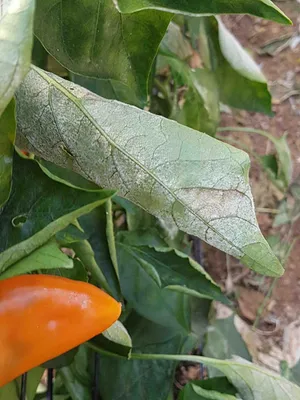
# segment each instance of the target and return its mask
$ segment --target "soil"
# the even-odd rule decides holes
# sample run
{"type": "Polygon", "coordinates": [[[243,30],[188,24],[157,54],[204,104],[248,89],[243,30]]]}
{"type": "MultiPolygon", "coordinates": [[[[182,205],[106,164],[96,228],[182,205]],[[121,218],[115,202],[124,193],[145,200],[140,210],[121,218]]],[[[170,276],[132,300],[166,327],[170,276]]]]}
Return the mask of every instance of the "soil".
{"type": "MultiPolygon", "coordinates": [[[[273,105],[274,117],[269,117],[261,114],[235,110],[230,113],[222,113],[221,126],[232,126],[251,127],[267,131],[280,138],[287,131],[287,139],[293,159],[293,180],[300,176],[300,96],[298,92],[300,88],[300,42],[293,48],[287,47],[273,55],[261,54],[263,46],[270,41],[286,36],[300,35],[300,4],[298,0],[277,1],[278,6],[293,20],[294,26],[286,26],[246,15],[242,16],[226,16],[222,18],[225,24],[251,54],[262,69],[269,83],[273,98],[273,105]]],[[[242,267],[237,260],[228,257],[223,253],[211,248],[207,248],[205,261],[207,270],[226,292],[238,298],[240,288],[244,288],[244,295],[237,302],[240,316],[250,324],[256,319],[259,307],[267,294],[273,281],[255,274],[242,267]],[[251,297],[251,310],[248,301],[251,297]]],[[[292,251],[285,265],[286,271],[283,277],[278,279],[266,303],[265,310],[258,322],[258,327],[263,331],[270,331],[270,322],[275,322],[276,328],[273,335],[268,335],[276,346],[282,348],[284,333],[287,326],[300,318],[300,241],[293,246],[292,251]]],[[[257,217],[261,228],[265,236],[279,232],[283,238],[290,228],[285,226],[275,230],[272,225],[282,195],[269,181],[254,160],[250,175],[251,183],[257,209],[271,209],[272,213],[258,212],[257,217]]],[[[262,155],[272,152],[272,144],[261,136],[232,132],[230,136],[251,148],[256,152],[262,155]]],[[[289,236],[290,241],[300,235],[300,219],[294,224],[289,236]]]]}

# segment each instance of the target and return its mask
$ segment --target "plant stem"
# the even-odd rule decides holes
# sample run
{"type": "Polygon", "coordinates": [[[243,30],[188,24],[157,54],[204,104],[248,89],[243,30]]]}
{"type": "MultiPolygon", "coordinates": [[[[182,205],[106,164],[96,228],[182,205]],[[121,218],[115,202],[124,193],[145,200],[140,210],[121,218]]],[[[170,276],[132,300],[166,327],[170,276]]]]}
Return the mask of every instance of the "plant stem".
{"type": "Polygon", "coordinates": [[[53,369],[51,368],[50,367],[47,371],[47,400],[52,400],[53,398],[53,369]]]}
{"type": "Polygon", "coordinates": [[[24,373],[21,378],[21,387],[20,400],[26,400],[27,381],[27,373],[24,373]]]}

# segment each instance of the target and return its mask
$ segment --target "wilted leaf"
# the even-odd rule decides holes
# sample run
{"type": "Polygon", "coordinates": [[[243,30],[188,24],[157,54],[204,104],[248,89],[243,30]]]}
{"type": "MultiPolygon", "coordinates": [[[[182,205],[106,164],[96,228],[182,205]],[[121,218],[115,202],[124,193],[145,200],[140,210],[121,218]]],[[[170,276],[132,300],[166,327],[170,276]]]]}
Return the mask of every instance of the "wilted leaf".
{"type": "Polygon", "coordinates": [[[14,144],[16,131],[15,112],[15,103],[13,99],[8,105],[3,113],[0,118],[0,210],[7,200],[10,194],[11,187],[12,169],[13,162],[14,144]]]}
{"type": "Polygon", "coordinates": [[[176,0],[138,0],[134,1],[130,0],[114,0],[121,12],[130,13],[146,9],[156,9],[171,12],[189,15],[214,14],[243,13],[251,14],[276,21],[281,23],[288,24],[292,22],[284,15],[282,11],[269,0],[228,0],[230,1],[217,0],[213,1],[209,0],[176,0]]]}
{"type": "Polygon", "coordinates": [[[0,279],[5,279],[14,276],[40,270],[62,268],[73,268],[73,260],[61,251],[56,241],[52,240],[47,243],[20,260],[12,265],[1,274],[0,275],[0,279]]]}
{"type": "Polygon", "coordinates": [[[13,180],[13,186],[11,195],[9,200],[6,204],[0,217],[1,228],[0,233],[0,272],[5,271],[8,267],[49,241],[51,237],[74,221],[76,218],[89,212],[106,201],[115,192],[111,191],[103,191],[94,193],[90,193],[73,189],[52,180],[45,175],[34,161],[25,160],[16,155],[14,159],[13,180]]]}
{"type": "Polygon", "coordinates": [[[103,187],[119,189],[120,194],[162,219],[176,224],[178,228],[196,236],[240,259],[249,267],[263,274],[275,276],[282,274],[283,269],[260,232],[255,215],[253,201],[248,181],[249,159],[245,153],[208,136],[180,125],[174,122],[127,105],[98,97],[84,89],[51,74],[46,73],[34,67],[26,79],[18,95],[18,122],[19,134],[25,136],[33,148],[45,158],[63,167],[70,166],[70,157],[73,170],[103,187]]]}
{"type": "Polygon", "coordinates": [[[121,15],[116,9],[112,0],[84,0],[74,0],[70,2],[61,0],[38,0],[35,18],[35,33],[50,54],[54,57],[64,66],[72,72],[90,77],[103,79],[107,81],[103,85],[109,85],[109,89],[115,92],[116,98],[123,100],[129,97],[134,104],[143,105],[146,101],[148,89],[148,79],[154,58],[171,18],[168,14],[155,11],[147,11],[132,15],[121,15]]]}
{"type": "Polygon", "coordinates": [[[1,78],[0,83],[0,116],[9,103],[13,96],[15,91],[28,71],[30,66],[33,37],[32,29],[33,29],[34,0],[11,0],[4,15],[0,20],[0,74],[1,78]]]}

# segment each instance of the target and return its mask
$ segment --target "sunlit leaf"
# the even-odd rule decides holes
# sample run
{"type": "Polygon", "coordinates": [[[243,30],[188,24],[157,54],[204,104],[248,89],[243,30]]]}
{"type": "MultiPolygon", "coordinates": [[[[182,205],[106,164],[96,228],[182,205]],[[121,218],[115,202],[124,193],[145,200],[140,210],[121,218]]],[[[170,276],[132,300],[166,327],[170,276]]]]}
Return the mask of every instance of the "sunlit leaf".
{"type": "Polygon", "coordinates": [[[270,0],[228,0],[230,1],[217,0],[213,1],[209,0],[150,0],[114,0],[121,12],[130,13],[147,9],[156,9],[171,12],[189,15],[214,14],[231,13],[244,13],[251,14],[286,24],[291,23],[290,21],[276,5],[270,0]]]}
{"type": "Polygon", "coordinates": [[[4,16],[0,16],[0,74],[1,78],[0,83],[0,115],[2,114],[12,98],[16,89],[22,81],[28,71],[30,66],[33,37],[33,19],[35,0],[11,0],[7,6],[4,16]]]}
{"type": "Polygon", "coordinates": [[[35,33],[50,54],[54,57],[64,66],[72,72],[86,76],[100,79],[105,81],[98,83],[102,96],[109,92],[109,96],[121,100],[129,100],[132,104],[143,105],[146,101],[148,90],[148,80],[153,62],[160,42],[163,37],[171,18],[168,14],[155,11],[142,12],[135,15],[121,15],[115,7],[112,0],[87,0],[83,1],[79,0],[66,1],[60,0],[37,0],[37,7],[35,17],[35,33]],[[141,58],[141,49],[143,50],[141,58]]]}
{"type": "Polygon", "coordinates": [[[67,268],[73,268],[73,260],[61,251],[58,245],[55,240],[52,240],[47,243],[31,253],[14,264],[7,269],[0,275],[0,279],[4,279],[10,277],[35,271],[42,271],[46,269],[67,268]]]}

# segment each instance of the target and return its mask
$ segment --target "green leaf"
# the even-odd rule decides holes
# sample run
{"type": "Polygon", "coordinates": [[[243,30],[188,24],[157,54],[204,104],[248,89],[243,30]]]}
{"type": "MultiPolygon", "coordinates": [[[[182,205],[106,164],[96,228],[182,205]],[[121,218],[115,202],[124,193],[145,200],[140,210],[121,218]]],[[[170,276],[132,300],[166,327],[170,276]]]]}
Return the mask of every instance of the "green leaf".
{"type": "Polygon", "coordinates": [[[61,166],[69,165],[71,153],[73,170],[103,187],[117,188],[120,194],[139,205],[150,213],[168,222],[176,224],[178,228],[201,238],[210,244],[238,258],[248,266],[258,272],[272,276],[277,276],[283,274],[283,269],[260,232],[256,219],[250,187],[248,182],[249,158],[244,152],[177,123],[124,104],[103,99],[72,83],[33,67],[18,93],[18,132],[45,158],[61,166]],[[43,141],[40,140],[41,128],[43,132],[43,141]],[[38,117],[43,112],[42,122],[38,117]],[[64,149],[61,145],[63,139],[64,149]]]}
{"type": "MultiPolygon", "coordinates": [[[[87,240],[89,244],[90,250],[86,247],[86,254],[88,258],[82,260],[86,266],[90,265],[93,269],[87,268],[91,271],[94,271],[98,277],[97,269],[102,271],[109,286],[109,289],[114,298],[121,300],[120,284],[112,261],[111,254],[108,243],[107,230],[107,218],[111,218],[106,213],[106,208],[105,205],[98,207],[90,213],[80,218],[79,221],[80,225],[87,236],[87,240]]],[[[73,246],[74,250],[78,252],[79,248],[83,245],[79,243],[77,245],[73,246]]],[[[96,279],[95,284],[99,284],[96,279]]],[[[110,240],[114,240],[112,237],[110,240]]]]}
{"type": "Polygon", "coordinates": [[[15,91],[29,70],[31,58],[31,51],[33,40],[32,28],[33,29],[34,0],[11,0],[8,6],[5,14],[0,16],[0,52],[1,56],[0,63],[0,117],[3,112],[11,100],[15,91]]]}
{"type": "Polygon", "coordinates": [[[110,294],[113,295],[112,291],[101,269],[98,265],[95,259],[95,255],[90,243],[86,240],[78,242],[73,242],[70,246],[75,252],[76,255],[89,273],[91,277],[91,282],[96,286],[98,286],[106,291],[110,294]]]}
{"type": "Polygon", "coordinates": [[[88,237],[86,233],[85,233],[77,227],[75,225],[71,224],[61,231],[58,232],[55,237],[58,242],[62,245],[68,245],[71,243],[77,242],[82,240],[86,240],[88,237]]]}
{"type": "Polygon", "coordinates": [[[76,218],[89,212],[106,201],[109,197],[113,195],[114,191],[103,191],[95,193],[89,193],[73,189],[49,179],[40,169],[35,162],[22,159],[18,156],[15,156],[14,163],[12,192],[9,200],[6,204],[0,217],[1,228],[0,233],[0,264],[0,272],[5,271],[8,267],[29,254],[36,249],[48,242],[51,237],[74,221],[76,218]]]}
{"type": "Polygon", "coordinates": [[[9,197],[11,189],[12,169],[13,156],[14,150],[14,146],[16,130],[15,113],[15,102],[13,99],[8,105],[3,113],[0,118],[0,209],[5,204],[9,197]]]}
{"type": "MultiPolygon", "coordinates": [[[[166,400],[173,383],[174,371],[176,363],[167,361],[131,361],[104,356],[101,355],[100,362],[100,386],[101,396],[103,400],[118,400],[121,398],[124,400],[141,399],[154,400],[166,400]]],[[[127,323],[128,330],[133,340],[135,351],[144,352],[181,352],[183,342],[185,338],[169,327],[165,327],[153,323],[135,315],[132,315],[127,323]]]]}
{"type": "Polygon", "coordinates": [[[172,117],[182,124],[192,128],[209,134],[213,136],[215,134],[219,121],[219,98],[218,87],[216,82],[214,73],[207,69],[192,69],[182,61],[173,57],[165,56],[162,58],[170,65],[175,81],[180,86],[186,85],[187,89],[183,98],[183,105],[179,103],[175,112],[173,111],[172,117]]]}
{"type": "Polygon", "coordinates": [[[39,248],[17,262],[4,271],[0,276],[0,279],[5,279],[10,277],[35,271],[47,269],[64,268],[73,269],[73,260],[61,251],[56,241],[50,240],[49,242],[39,248]]]}
{"type": "MultiPolygon", "coordinates": [[[[203,350],[203,354],[208,357],[219,359],[228,359],[234,356],[239,356],[247,360],[251,360],[251,357],[247,348],[247,347],[240,334],[237,330],[234,323],[234,313],[230,317],[222,319],[215,319],[212,324],[208,327],[206,338],[206,342],[203,350]]],[[[219,376],[220,372],[213,368],[212,370],[210,367],[209,372],[210,377],[219,376]]]]}
{"type": "Polygon", "coordinates": [[[146,269],[142,269],[139,262],[127,256],[122,262],[119,262],[122,293],[127,301],[129,306],[133,308],[137,313],[154,322],[159,324],[171,327],[176,330],[180,330],[189,331],[190,329],[188,298],[181,293],[162,288],[158,284],[159,276],[155,270],[151,269],[151,265],[142,266],[146,269]],[[125,269],[127,266],[127,272],[125,269]]]}
{"type": "Polygon", "coordinates": [[[72,188],[92,192],[96,192],[101,191],[101,188],[97,185],[84,178],[80,175],[66,168],[63,168],[43,159],[36,158],[35,159],[44,173],[50,178],[56,181],[64,184],[72,188]]]}
{"type": "MultiPolygon", "coordinates": [[[[26,400],[35,400],[36,391],[42,377],[45,368],[37,367],[27,372],[26,395],[26,400]]],[[[19,400],[21,391],[21,377],[20,377],[0,388],[0,400],[19,400]]]]}
{"type": "Polygon", "coordinates": [[[272,116],[272,111],[271,96],[268,90],[266,79],[255,62],[243,48],[236,39],[227,29],[220,19],[213,17],[204,17],[206,18],[191,19],[190,24],[192,35],[199,38],[201,55],[204,61],[205,66],[214,72],[218,82],[221,102],[233,107],[245,109],[249,111],[262,112],[272,116]],[[238,94],[236,90],[237,86],[239,89],[238,94]]]}
{"type": "Polygon", "coordinates": [[[117,98],[124,101],[124,93],[127,92],[125,99],[129,96],[135,104],[143,106],[146,102],[148,89],[148,80],[154,58],[171,18],[168,14],[151,11],[142,12],[135,15],[121,15],[116,9],[112,0],[59,1],[55,0],[38,0],[35,18],[35,33],[50,54],[58,60],[61,64],[74,73],[105,80],[104,84],[111,86],[110,90],[115,92],[117,98]],[[143,50],[141,58],[141,49],[143,50]]]}
{"type": "Polygon", "coordinates": [[[278,7],[273,4],[271,0],[231,0],[227,1],[219,0],[214,1],[208,0],[144,0],[115,0],[120,11],[124,13],[130,13],[148,9],[156,9],[164,11],[190,15],[213,14],[230,14],[239,13],[244,14],[246,13],[269,19],[286,24],[290,24],[291,22],[278,7]]]}
{"type": "Polygon", "coordinates": [[[131,358],[130,357],[132,346],[132,341],[130,336],[127,330],[124,326],[120,321],[116,321],[114,324],[100,335],[92,339],[91,346],[99,346],[104,349],[115,354],[120,355],[127,358],[131,358]]]}
{"type": "Polygon", "coordinates": [[[300,359],[297,364],[290,369],[291,378],[290,380],[300,386],[300,359]]]}
{"type": "Polygon", "coordinates": [[[200,297],[213,297],[226,302],[227,299],[223,296],[220,290],[203,271],[199,265],[182,253],[168,249],[163,252],[158,252],[154,249],[146,247],[137,247],[117,242],[117,250],[119,266],[121,290],[129,305],[135,309],[139,314],[157,323],[164,325],[172,326],[178,330],[179,326],[186,330],[190,330],[190,324],[184,313],[187,307],[186,300],[182,295],[187,294],[200,297]]]}
{"type": "Polygon", "coordinates": [[[58,372],[59,376],[61,377],[64,384],[67,389],[69,394],[73,400],[91,400],[92,376],[92,372],[91,363],[93,363],[93,354],[90,349],[86,346],[80,346],[76,355],[71,365],[62,367],[58,372]]]}
{"type": "Polygon", "coordinates": [[[243,400],[288,400],[300,398],[300,388],[286,379],[270,371],[242,359],[232,360],[219,360],[198,356],[185,355],[155,354],[142,354],[132,353],[132,359],[147,360],[169,360],[186,361],[202,363],[208,366],[214,367],[220,370],[236,388],[238,392],[243,400]]]}
{"type": "Polygon", "coordinates": [[[226,378],[221,377],[215,378],[198,381],[193,381],[187,384],[184,388],[180,393],[179,400],[235,400],[237,399],[236,395],[236,390],[229,382],[226,378]]]}
{"type": "Polygon", "coordinates": [[[74,264],[73,268],[69,269],[64,268],[50,269],[45,270],[44,273],[51,275],[59,276],[70,279],[75,280],[86,282],[90,281],[89,280],[89,277],[87,271],[81,261],[77,258],[76,258],[72,260],[74,264]]]}
{"type": "MultiPolygon", "coordinates": [[[[222,293],[220,288],[197,262],[187,256],[187,255],[176,250],[165,248],[152,248],[138,245],[134,242],[128,243],[117,241],[118,257],[122,271],[123,277],[127,272],[127,264],[133,268],[133,261],[138,268],[147,271],[157,283],[160,288],[166,288],[188,294],[197,297],[214,299],[229,304],[228,300],[222,293]]],[[[126,237],[123,233],[119,240],[126,237]]],[[[140,274],[137,269],[136,276],[140,274]]]]}
{"type": "Polygon", "coordinates": [[[193,50],[190,43],[183,35],[179,26],[175,23],[171,22],[168,27],[167,31],[160,45],[160,52],[167,53],[171,53],[181,60],[186,60],[193,55],[193,50]]]}
{"type": "Polygon", "coordinates": [[[48,368],[52,368],[56,369],[68,366],[73,362],[74,358],[77,353],[78,349],[78,347],[76,347],[61,355],[57,357],[42,364],[43,367],[47,369],[48,368]]]}
{"type": "Polygon", "coordinates": [[[139,101],[137,100],[136,95],[131,89],[130,91],[127,85],[119,81],[110,79],[109,80],[92,78],[72,73],[70,73],[70,77],[73,82],[79,85],[84,87],[102,97],[109,99],[113,99],[121,101],[125,103],[135,105],[139,105],[139,101]]]}

